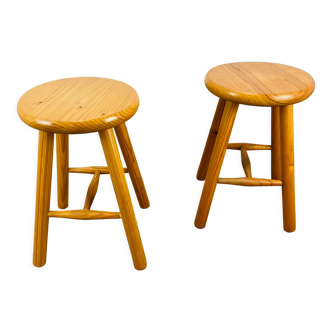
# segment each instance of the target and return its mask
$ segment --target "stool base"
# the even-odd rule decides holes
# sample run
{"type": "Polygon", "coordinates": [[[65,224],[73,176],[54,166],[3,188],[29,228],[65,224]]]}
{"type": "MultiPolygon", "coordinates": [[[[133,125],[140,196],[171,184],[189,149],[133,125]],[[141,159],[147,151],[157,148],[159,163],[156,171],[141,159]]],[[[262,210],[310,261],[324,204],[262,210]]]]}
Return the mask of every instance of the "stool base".
{"type": "Polygon", "coordinates": [[[272,145],[265,145],[246,143],[228,143],[231,132],[239,104],[228,101],[222,101],[220,98],[208,137],[197,174],[197,179],[205,181],[195,220],[195,226],[200,229],[205,227],[217,183],[222,184],[228,184],[246,186],[282,186],[284,231],[293,232],[296,228],[295,205],[294,162],[293,123],[293,105],[277,107],[272,107],[271,127],[272,127],[271,135],[272,145]],[[267,179],[253,178],[251,174],[251,166],[247,150],[271,150],[271,167],[272,179],[267,179]],[[246,177],[242,178],[219,178],[219,174],[221,169],[225,154],[227,149],[232,149],[241,150],[241,155],[242,163],[246,177]]]}
{"type": "Polygon", "coordinates": [[[128,168],[123,168],[112,128],[98,133],[100,137],[108,167],[92,167],[69,168],[69,142],[67,134],[57,134],[57,168],[58,190],[58,207],[64,209],[68,206],[68,173],[82,173],[95,174],[88,189],[87,195],[83,210],[59,211],[50,211],[50,200],[53,156],[54,134],[40,131],[39,136],[36,204],[34,246],[33,263],[37,268],[46,264],[47,244],[49,217],[90,220],[97,219],[117,219],[122,218],[134,265],[137,270],[142,270],[146,268],[147,264],[127,184],[124,174],[129,172],[141,207],[146,209],[150,204],[126,127],[124,123],[116,128],[120,145],[124,153],[124,157],[128,168]],[[90,209],[98,188],[100,174],[110,174],[119,206],[120,212],[94,211],[90,209]]]}

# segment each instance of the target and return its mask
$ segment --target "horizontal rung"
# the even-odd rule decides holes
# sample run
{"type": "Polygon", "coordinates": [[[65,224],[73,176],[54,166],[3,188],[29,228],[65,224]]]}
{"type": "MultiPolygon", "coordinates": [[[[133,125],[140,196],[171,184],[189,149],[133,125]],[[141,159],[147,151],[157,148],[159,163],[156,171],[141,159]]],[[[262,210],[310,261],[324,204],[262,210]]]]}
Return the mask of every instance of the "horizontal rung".
{"type": "Polygon", "coordinates": [[[121,217],[119,212],[107,212],[103,211],[87,210],[70,210],[66,211],[49,211],[48,216],[51,217],[59,218],[78,219],[86,220],[101,219],[118,219],[121,217]]]}
{"type": "Polygon", "coordinates": [[[219,178],[218,181],[219,184],[239,185],[242,186],[282,186],[282,181],[278,180],[267,179],[255,178],[219,178]]]}
{"type": "MultiPolygon", "coordinates": [[[[92,166],[90,167],[83,167],[69,168],[68,171],[70,173],[80,173],[93,174],[97,171],[100,171],[102,175],[103,174],[109,174],[109,172],[108,167],[104,166],[92,166]]],[[[124,173],[128,173],[128,169],[123,167],[124,173]]]]}
{"type": "Polygon", "coordinates": [[[243,147],[247,150],[271,150],[271,145],[252,144],[250,143],[229,143],[227,147],[227,149],[237,150],[241,150],[241,147],[243,147]]]}

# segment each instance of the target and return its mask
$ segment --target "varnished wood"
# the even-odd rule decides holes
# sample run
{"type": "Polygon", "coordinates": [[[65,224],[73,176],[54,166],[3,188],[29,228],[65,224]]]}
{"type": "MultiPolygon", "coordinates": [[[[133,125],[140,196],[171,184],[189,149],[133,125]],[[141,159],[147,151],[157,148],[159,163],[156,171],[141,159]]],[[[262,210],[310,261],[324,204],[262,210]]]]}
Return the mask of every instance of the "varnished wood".
{"type": "Polygon", "coordinates": [[[37,177],[36,202],[35,215],[34,247],[33,254],[33,264],[37,267],[41,267],[46,264],[47,246],[48,233],[49,219],[48,214],[50,206],[52,171],[53,158],[54,134],[40,131],[39,133],[38,154],[37,177]]]}
{"type": "MultiPolygon", "coordinates": [[[[258,106],[268,106],[272,107],[271,128],[271,145],[264,145],[244,143],[229,143],[226,148],[241,150],[241,157],[246,178],[218,178],[216,183],[247,186],[282,186],[284,226],[285,231],[292,232],[296,229],[295,210],[294,158],[293,125],[293,104],[298,103],[308,98],[314,90],[315,82],[309,74],[297,68],[273,63],[249,63],[232,63],[216,67],[210,70],[206,76],[206,86],[210,91],[221,99],[226,100],[226,106],[221,121],[220,128],[222,128],[227,107],[232,103],[236,105],[243,104],[258,106]],[[248,150],[271,150],[271,179],[252,178],[248,150]]],[[[224,139],[219,137],[219,131],[214,147],[196,217],[195,226],[204,229],[215,189],[215,179],[219,173],[224,157],[224,139]],[[222,143],[218,144],[219,138],[222,143]]],[[[222,137],[228,137],[231,132],[234,119],[229,122],[228,128],[222,137]]]]}
{"type": "Polygon", "coordinates": [[[43,266],[46,262],[48,223],[49,217],[80,219],[111,219],[123,217],[123,223],[134,263],[135,268],[141,270],[146,267],[146,259],[124,173],[128,173],[128,169],[122,166],[112,127],[116,127],[119,140],[140,205],[145,208],[149,206],[149,202],[126,127],[124,123],[134,115],[138,108],[139,98],[135,90],[125,83],[103,78],[81,77],[58,80],[46,83],[27,91],[20,99],[18,103],[18,114],[25,123],[34,128],[40,130],[38,163],[35,233],[33,262],[35,266],[43,266]],[[54,133],[57,134],[58,196],[58,202],[59,208],[66,208],[68,204],[68,173],[82,173],[95,174],[89,186],[83,210],[61,211],[49,211],[50,201],[54,133]],[[99,132],[108,167],[69,167],[69,157],[68,134],[88,133],[99,132]],[[97,191],[100,174],[110,174],[119,206],[120,212],[91,211],[91,206],[97,191]]]}
{"type": "Polygon", "coordinates": [[[69,190],[68,192],[69,180],[68,168],[69,162],[69,136],[66,134],[56,134],[56,142],[57,164],[57,183],[58,205],[59,209],[66,209],[68,206],[68,202],[69,190]]]}
{"type": "Polygon", "coordinates": [[[107,130],[99,132],[99,133],[105,156],[114,188],[120,211],[121,216],[128,241],[135,268],[139,270],[145,269],[147,264],[145,255],[136,219],[128,189],[121,162],[113,130],[107,130]]]}
{"type": "Polygon", "coordinates": [[[231,63],[218,66],[211,69],[207,74],[205,79],[205,83],[208,89],[214,94],[220,98],[231,101],[236,103],[259,106],[277,106],[288,105],[298,103],[308,98],[313,92],[315,87],[315,83],[312,77],[304,71],[297,68],[281,64],[258,62],[241,62],[239,63],[231,63]]]}
{"type": "Polygon", "coordinates": [[[134,89],[125,83],[111,79],[91,77],[77,77],[48,82],[35,87],[25,93],[20,99],[18,103],[18,113],[21,119],[28,125],[36,129],[56,133],[69,134],[86,133],[104,130],[118,125],[132,117],[138,109],[139,101],[138,95],[134,89]]]}
{"type": "Polygon", "coordinates": [[[205,180],[206,175],[209,165],[212,153],[218,132],[219,127],[222,116],[226,101],[221,99],[219,99],[219,100],[215,114],[213,120],[208,136],[206,143],[200,163],[197,174],[197,179],[201,181],[205,180]]]}
{"type": "Polygon", "coordinates": [[[103,211],[87,210],[68,210],[64,211],[49,211],[48,216],[51,217],[60,218],[77,219],[86,220],[105,219],[118,219],[121,217],[119,212],[107,212],[103,211]]]}
{"type": "Polygon", "coordinates": [[[214,146],[203,189],[195,220],[195,226],[198,228],[204,228],[206,224],[212,201],[215,190],[222,165],[233,126],[239,105],[228,101],[225,106],[218,131],[217,137],[214,146]]]}
{"type": "Polygon", "coordinates": [[[271,175],[272,179],[282,180],[281,156],[280,143],[280,107],[272,107],[271,112],[271,143],[272,147],[271,156],[271,175]]]}
{"type": "Polygon", "coordinates": [[[295,192],[294,169],[294,150],[293,127],[293,106],[292,105],[288,106],[280,107],[280,115],[281,137],[281,154],[282,176],[283,185],[282,188],[283,214],[284,230],[288,232],[292,232],[296,230],[295,201],[295,192]]]}
{"type": "Polygon", "coordinates": [[[150,203],[140,171],[136,158],[129,135],[127,128],[125,123],[124,123],[114,128],[126,165],[136,194],[140,207],[144,209],[149,207],[150,203]]]}
{"type": "MultiPolygon", "coordinates": [[[[104,166],[92,166],[88,167],[81,167],[69,168],[68,171],[70,173],[78,173],[93,174],[97,171],[100,171],[101,174],[109,174],[109,170],[108,167],[104,166]]],[[[128,169],[127,168],[123,168],[124,173],[128,173],[128,169]]]]}
{"type": "Polygon", "coordinates": [[[244,147],[241,147],[241,158],[242,164],[245,174],[247,178],[252,178],[251,169],[251,165],[249,157],[247,151],[244,147]]]}
{"type": "Polygon", "coordinates": [[[245,177],[247,178],[219,178],[218,181],[219,184],[240,185],[241,186],[282,186],[282,181],[278,180],[274,180],[257,178],[251,178],[245,177]]]}
{"type": "Polygon", "coordinates": [[[98,189],[100,174],[101,174],[100,171],[96,171],[92,180],[90,184],[88,189],[86,198],[84,206],[84,210],[90,210],[92,204],[98,189]]]}
{"type": "Polygon", "coordinates": [[[237,150],[241,150],[242,146],[243,147],[247,150],[271,150],[271,145],[252,144],[250,143],[229,143],[227,147],[227,149],[237,150]]]}

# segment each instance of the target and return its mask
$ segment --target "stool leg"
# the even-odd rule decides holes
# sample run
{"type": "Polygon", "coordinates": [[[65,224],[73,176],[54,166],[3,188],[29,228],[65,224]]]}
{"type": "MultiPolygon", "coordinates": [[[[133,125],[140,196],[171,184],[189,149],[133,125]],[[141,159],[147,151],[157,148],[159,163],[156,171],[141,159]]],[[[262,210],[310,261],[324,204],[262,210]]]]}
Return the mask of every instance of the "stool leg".
{"type": "Polygon", "coordinates": [[[129,245],[135,268],[138,270],[142,270],[146,268],[147,264],[146,259],[137,224],[129,192],[119,154],[114,134],[112,129],[108,130],[102,131],[99,134],[112,181],[119,207],[121,216],[129,245]]]}
{"type": "Polygon", "coordinates": [[[293,130],[293,106],[292,105],[288,106],[284,106],[280,107],[280,115],[281,137],[281,154],[282,176],[282,183],[283,181],[282,189],[283,211],[283,216],[284,230],[288,232],[293,232],[296,228],[295,205],[295,193],[294,170],[294,153],[293,130]]]}
{"type": "Polygon", "coordinates": [[[37,174],[36,204],[35,213],[34,249],[33,252],[33,265],[37,267],[41,267],[46,264],[47,246],[48,231],[49,219],[48,215],[50,207],[51,184],[52,176],[53,153],[54,141],[54,133],[39,131],[38,159],[37,174]]]}
{"type": "Polygon", "coordinates": [[[227,101],[224,109],[217,135],[206,177],[199,205],[196,216],[195,223],[196,228],[204,228],[206,224],[209,212],[219,176],[222,165],[233,126],[239,105],[239,104],[227,101]]]}
{"type": "Polygon", "coordinates": [[[219,101],[217,107],[211,127],[208,136],[206,143],[201,160],[198,171],[196,176],[198,180],[204,181],[206,176],[210,161],[212,153],[215,143],[218,132],[219,127],[222,116],[226,102],[225,100],[219,99],[219,101]]]}
{"type": "Polygon", "coordinates": [[[142,177],[139,168],[133,148],[131,142],[126,125],[124,123],[114,128],[125,162],[133,185],[140,207],[144,209],[149,207],[150,203],[148,197],[142,177]]]}
{"type": "Polygon", "coordinates": [[[69,134],[56,134],[56,141],[57,163],[57,183],[58,205],[59,209],[66,209],[68,206],[68,194],[69,174],[68,170],[69,166],[69,134]]]}
{"type": "Polygon", "coordinates": [[[280,107],[272,107],[271,112],[271,144],[272,148],[271,153],[271,178],[277,180],[282,180],[281,160],[280,139],[280,107]]]}

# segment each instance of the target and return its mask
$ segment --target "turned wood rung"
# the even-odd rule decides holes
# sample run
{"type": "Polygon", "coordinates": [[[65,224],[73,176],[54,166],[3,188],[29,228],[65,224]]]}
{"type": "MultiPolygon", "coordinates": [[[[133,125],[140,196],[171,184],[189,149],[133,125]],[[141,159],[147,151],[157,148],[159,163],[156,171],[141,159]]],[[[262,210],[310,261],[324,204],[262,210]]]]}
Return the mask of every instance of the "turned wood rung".
{"type": "Polygon", "coordinates": [[[247,150],[272,150],[271,145],[252,144],[250,143],[229,143],[227,147],[227,149],[237,150],[241,150],[241,147],[243,147],[247,150]]]}
{"type": "Polygon", "coordinates": [[[103,211],[87,210],[68,210],[66,211],[49,211],[48,216],[51,217],[60,218],[77,219],[86,220],[105,219],[117,219],[121,218],[120,213],[118,212],[107,212],[103,211]]]}
{"type": "Polygon", "coordinates": [[[96,171],[92,180],[90,184],[88,189],[84,206],[84,210],[90,210],[92,204],[98,189],[100,174],[102,173],[98,170],[99,171],[96,171]]]}
{"type": "Polygon", "coordinates": [[[251,165],[249,157],[246,149],[242,145],[241,150],[241,158],[242,164],[245,174],[247,178],[252,178],[251,169],[251,165]]]}
{"type": "Polygon", "coordinates": [[[251,178],[248,177],[244,178],[219,178],[217,182],[219,184],[239,185],[242,186],[282,186],[282,181],[278,180],[267,179],[255,178],[251,178]]]}
{"type": "MultiPolygon", "coordinates": [[[[101,174],[109,174],[109,170],[107,166],[92,166],[90,167],[79,167],[69,168],[68,171],[70,173],[78,173],[93,174],[97,171],[100,171],[101,174]]],[[[128,169],[127,168],[123,168],[124,173],[128,173],[128,169]]]]}

